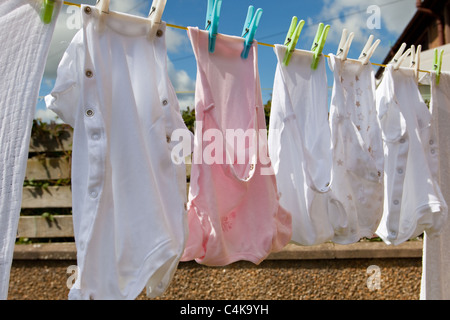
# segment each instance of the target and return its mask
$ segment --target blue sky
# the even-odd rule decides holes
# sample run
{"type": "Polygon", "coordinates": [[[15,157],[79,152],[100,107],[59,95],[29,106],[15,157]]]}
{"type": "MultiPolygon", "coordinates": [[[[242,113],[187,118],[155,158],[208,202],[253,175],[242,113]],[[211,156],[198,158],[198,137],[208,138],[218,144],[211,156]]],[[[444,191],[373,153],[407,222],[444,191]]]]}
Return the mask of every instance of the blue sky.
{"type": "MultiPolygon", "coordinates": [[[[283,44],[293,15],[306,21],[296,49],[309,50],[319,23],[323,22],[332,26],[324,49],[325,54],[336,52],[344,28],[356,33],[348,57],[357,59],[367,40],[371,34],[382,41],[370,61],[381,63],[386,55],[415,13],[415,0],[278,0],[274,1],[264,0],[223,0],[219,25],[219,33],[240,36],[249,5],[263,9],[263,14],[255,38],[258,41],[271,44],[283,44]],[[373,30],[367,22],[379,17],[380,25],[373,30]],[[379,8],[380,16],[374,16],[374,11],[367,11],[373,4],[379,8]]],[[[186,31],[172,28],[168,28],[166,35],[168,49],[169,73],[179,98],[181,108],[188,106],[193,107],[196,70],[196,63],[186,31]]],[[[56,69],[65,49],[80,26],[78,8],[64,5],[58,18],[41,87],[36,116],[44,120],[54,119],[55,115],[46,110],[42,97],[51,92],[56,74],[56,69]]],[[[169,23],[184,26],[195,26],[203,29],[205,24],[207,0],[167,0],[163,20],[169,23]]],[[[276,67],[276,59],[272,47],[258,46],[259,69],[264,103],[270,99],[272,85],[276,67]]],[[[152,0],[111,0],[110,9],[115,11],[124,12],[141,16],[147,16],[150,8],[152,0]]],[[[70,0],[75,3],[95,4],[96,0],[70,0]]]]}

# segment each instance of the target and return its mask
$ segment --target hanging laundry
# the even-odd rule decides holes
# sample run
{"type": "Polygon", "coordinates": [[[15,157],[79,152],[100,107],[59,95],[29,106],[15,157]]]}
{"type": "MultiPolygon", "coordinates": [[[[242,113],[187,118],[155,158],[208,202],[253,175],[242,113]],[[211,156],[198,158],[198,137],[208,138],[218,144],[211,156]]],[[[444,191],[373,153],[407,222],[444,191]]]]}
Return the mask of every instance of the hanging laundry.
{"type": "Polygon", "coordinates": [[[302,245],[316,245],[330,240],[334,237],[333,221],[345,218],[344,208],[341,202],[337,200],[333,193],[331,139],[330,127],[328,121],[327,79],[325,65],[325,59],[321,56],[316,70],[312,70],[313,53],[308,51],[296,50],[292,53],[289,66],[284,66],[283,61],[286,51],[286,47],[281,45],[275,45],[275,52],[278,61],[274,83],[269,130],[269,154],[274,166],[281,205],[292,213],[292,242],[302,245]]]}
{"type": "Polygon", "coordinates": [[[8,294],[10,271],[21,208],[23,184],[25,176],[33,118],[34,118],[36,104],[53,33],[55,28],[55,21],[59,13],[61,6],[60,2],[55,3],[52,22],[48,24],[43,23],[39,14],[41,5],[40,1],[22,0],[2,1],[0,5],[0,26],[3,31],[0,35],[2,46],[0,54],[0,165],[0,299],[5,300],[8,294]]]}
{"type": "Polygon", "coordinates": [[[357,60],[343,60],[330,53],[329,58],[329,65],[334,77],[334,82],[331,101],[330,114],[331,135],[332,139],[334,193],[344,206],[346,218],[334,225],[335,235],[332,241],[341,244],[348,244],[356,242],[365,237],[372,238],[380,222],[383,211],[384,182],[384,152],[383,148],[381,130],[376,109],[376,95],[374,71],[371,64],[363,64],[357,60]]]}
{"type": "Polygon", "coordinates": [[[434,171],[439,165],[439,152],[436,133],[430,112],[425,104],[418,88],[414,70],[405,68],[394,69],[394,65],[387,65],[382,80],[377,90],[377,110],[381,124],[385,153],[385,185],[384,208],[382,219],[376,233],[388,244],[397,245],[420,235],[425,231],[431,236],[440,233],[447,214],[447,205],[443,197],[434,171]]]}
{"type": "Polygon", "coordinates": [[[172,132],[177,129],[187,130],[180,114],[177,98],[167,73],[165,34],[166,23],[116,12],[102,13],[97,7],[85,5],[81,6],[82,28],[75,36],[59,64],[56,83],[52,93],[46,97],[47,106],[74,128],[72,185],[74,232],[77,249],[78,277],[69,294],[69,299],[135,299],[147,285],[148,297],[157,297],[165,291],[173,276],[184,248],[187,228],[185,207],[187,202],[186,175],[184,164],[176,165],[171,157],[171,151],[175,144],[171,139],[172,132]],[[156,23],[157,27],[154,33],[150,32],[156,23]]]}
{"type": "Polygon", "coordinates": [[[191,175],[188,215],[189,227],[189,235],[183,260],[195,260],[199,263],[212,266],[227,265],[239,260],[245,260],[258,264],[272,252],[279,251],[289,242],[291,235],[291,215],[279,205],[275,176],[267,152],[267,133],[257,65],[257,45],[252,46],[246,59],[241,58],[244,40],[240,37],[217,35],[214,54],[210,54],[208,50],[209,32],[190,27],[188,33],[197,61],[196,114],[195,143],[191,175]]]}
{"type": "MultiPolygon", "coordinates": [[[[431,85],[431,97],[430,106],[432,117],[432,124],[435,128],[437,134],[435,143],[431,146],[434,150],[439,152],[439,160],[437,165],[432,168],[436,179],[439,184],[445,200],[447,204],[450,203],[450,93],[450,73],[446,72],[441,72],[439,85],[436,84],[436,72],[425,76],[427,77],[423,81],[431,85]]],[[[448,248],[450,244],[450,222],[448,218],[445,222],[440,220],[435,223],[442,223],[442,229],[440,234],[434,236],[426,231],[424,235],[424,245],[422,267],[422,273],[420,297],[421,300],[446,300],[450,299],[450,254],[448,248]]]]}

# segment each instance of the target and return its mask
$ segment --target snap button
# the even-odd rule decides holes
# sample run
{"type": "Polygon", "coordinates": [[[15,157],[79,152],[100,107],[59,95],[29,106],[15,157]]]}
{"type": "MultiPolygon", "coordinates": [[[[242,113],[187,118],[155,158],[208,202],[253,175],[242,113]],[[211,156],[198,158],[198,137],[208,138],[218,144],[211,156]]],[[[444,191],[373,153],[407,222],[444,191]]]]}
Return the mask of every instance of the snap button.
{"type": "Polygon", "coordinates": [[[87,14],[91,14],[92,10],[89,6],[88,6],[84,8],[84,12],[87,14]]]}
{"type": "Polygon", "coordinates": [[[404,143],[407,141],[403,138],[402,139],[401,138],[399,142],[403,144],[404,143]]]}
{"type": "Polygon", "coordinates": [[[87,76],[85,77],[92,78],[93,76],[93,72],[90,70],[86,70],[85,75],[87,76]]]}
{"type": "Polygon", "coordinates": [[[394,205],[399,205],[399,200],[395,200],[393,201],[394,205]]]}
{"type": "Polygon", "coordinates": [[[100,135],[96,133],[95,133],[91,136],[93,140],[99,140],[100,139],[100,135]]]}
{"type": "Polygon", "coordinates": [[[432,141],[431,139],[429,142],[430,145],[433,145],[434,143],[433,139],[432,141]]]}
{"type": "Polygon", "coordinates": [[[435,154],[436,150],[435,152],[435,149],[433,149],[429,152],[431,152],[431,154],[435,154]]]}
{"type": "Polygon", "coordinates": [[[167,101],[166,99],[162,101],[163,106],[166,106],[168,103],[168,99],[167,101]]]}
{"type": "Polygon", "coordinates": [[[94,115],[94,111],[91,109],[87,109],[86,112],[86,116],[91,117],[94,115]]]}
{"type": "Polygon", "coordinates": [[[90,197],[94,199],[98,196],[98,193],[94,191],[93,191],[91,192],[90,193],[90,197]]]}
{"type": "Polygon", "coordinates": [[[159,37],[161,37],[163,35],[163,31],[161,30],[157,30],[156,36],[157,35],[159,37]]]}
{"type": "Polygon", "coordinates": [[[404,170],[403,172],[403,169],[400,168],[396,171],[400,174],[403,174],[404,170]]]}

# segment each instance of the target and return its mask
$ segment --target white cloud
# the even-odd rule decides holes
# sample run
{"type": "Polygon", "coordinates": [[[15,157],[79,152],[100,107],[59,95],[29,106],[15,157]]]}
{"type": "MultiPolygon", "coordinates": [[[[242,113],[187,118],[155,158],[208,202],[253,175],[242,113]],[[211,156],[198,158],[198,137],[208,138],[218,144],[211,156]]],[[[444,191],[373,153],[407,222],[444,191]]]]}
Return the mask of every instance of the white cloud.
{"type": "Polygon", "coordinates": [[[186,109],[188,106],[193,110],[194,104],[194,100],[195,80],[190,78],[187,72],[183,70],[176,70],[170,60],[168,62],[168,71],[169,77],[175,90],[179,94],[177,94],[181,110],[182,109],[186,109]]]}
{"type": "MultiPolygon", "coordinates": [[[[380,59],[384,58],[390,46],[393,38],[395,40],[402,32],[413,16],[416,11],[415,1],[407,0],[325,0],[322,10],[318,16],[323,22],[331,26],[327,41],[327,45],[333,49],[329,51],[335,54],[344,28],[356,34],[352,43],[353,55],[349,58],[358,58],[359,54],[366,43],[371,34],[380,39],[381,43],[371,60],[380,59]],[[368,19],[372,16],[372,12],[367,12],[367,8],[374,5],[380,7],[381,29],[370,29],[368,26],[368,19]]],[[[307,35],[313,38],[318,27],[316,26],[307,29],[307,35]]]]}
{"type": "Polygon", "coordinates": [[[166,44],[168,52],[177,53],[187,46],[190,45],[186,32],[181,32],[172,28],[168,27],[167,29],[166,27],[166,44]]]}
{"type": "Polygon", "coordinates": [[[53,121],[57,123],[63,123],[61,119],[52,111],[48,109],[37,109],[35,115],[35,119],[39,119],[43,122],[45,122],[49,123],[53,121]]]}

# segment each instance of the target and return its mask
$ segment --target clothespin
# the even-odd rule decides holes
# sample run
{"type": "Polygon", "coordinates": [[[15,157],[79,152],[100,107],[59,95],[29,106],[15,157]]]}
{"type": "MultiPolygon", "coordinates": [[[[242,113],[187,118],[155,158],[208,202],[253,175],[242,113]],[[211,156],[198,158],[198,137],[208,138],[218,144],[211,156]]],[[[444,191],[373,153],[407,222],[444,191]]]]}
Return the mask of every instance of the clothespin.
{"type": "Polygon", "coordinates": [[[417,48],[417,52],[414,45],[412,45],[411,48],[411,58],[410,67],[414,69],[415,76],[418,81],[419,75],[420,57],[422,47],[420,44],[417,48]]]}
{"type": "Polygon", "coordinates": [[[151,37],[155,35],[158,31],[159,26],[162,22],[161,18],[165,8],[167,0],[153,0],[148,18],[152,19],[151,28],[149,35],[151,37]]]}
{"type": "Polygon", "coordinates": [[[407,43],[403,43],[393,58],[389,64],[391,64],[393,65],[395,70],[398,70],[403,61],[411,52],[411,48],[404,52],[405,49],[407,45],[405,44],[407,43]]]}
{"type": "Polygon", "coordinates": [[[320,58],[321,55],[327,38],[330,27],[329,25],[325,26],[324,25],[323,23],[320,23],[311,50],[314,54],[313,61],[311,67],[314,70],[316,70],[318,66],[320,58]]]}
{"type": "Polygon", "coordinates": [[[42,4],[40,15],[42,20],[44,24],[48,24],[51,22],[53,14],[55,2],[55,0],[44,0],[42,4]]]}
{"type": "Polygon", "coordinates": [[[99,32],[103,32],[103,31],[105,27],[105,23],[106,17],[109,13],[109,8],[110,0],[97,0],[96,7],[99,11],[99,15],[98,28],[99,32]]]}
{"type": "Polygon", "coordinates": [[[374,37],[375,36],[371,35],[368,40],[364,48],[363,49],[361,54],[358,60],[362,62],[363,66],[364,65],[368,64],[371,57],[378,46],[380,44],[381,40],[379,39],[372,44],[374,37]]]}
{"type": "Polygon", "coordinates": [[[109,13],[109,8],[110,0],[97,0],[96,7],[100,10],[100,14],[107,13],[109,13]]]}
{"type": "Polygon", "coordinates": [[[348,30],[347,29],[343,29],[343,31],[338,49],[336,56],[340,58],[341,60],[345,61],[347,58],[348,53],[352,42],[354,37],[354,32],[351,32],[349,36],[348,34],[348,30]]]}
{"type": "Polygon", "coordinates": [[[260,8],[255,11],[253,6],[249,6],[249,7],[242,34],[242,36],[245,40],[244,44],[244,48],[241,54],[242,59],[247,59],[250,49],[253,43],[254,37],[260,21],[263,10],[260,8]]]}
{"type": "Polygon", "coordinates": [[[301,20],[297,25],[298,19],[295,15],[292,19],[290,27],[284,43],[285,46],[287,46],[287,50],[284,57],[283,63],[286,67],[289,64],[292,53],[295,49],[297,43],[301,32],[305,22],[304,20],[301,20]]]}
{"type": "Polygon", "coordinates": [[[435,49],[434,52],[434,70],[436,73],[436,84],[439,85],[443,59],[444,51],[445,50],[441,50],[439,54],[438,51],[438,49],[435,49]]]}
{"type": "Polygon", "coordinates": [[[212,53],[215,51],[215,47],[216,37],[217,33],[221,7],[222,3],[222,0],[208,0],[206,20],[205,26],[205,30],[209,30],[209,52],[212,53]]]}

